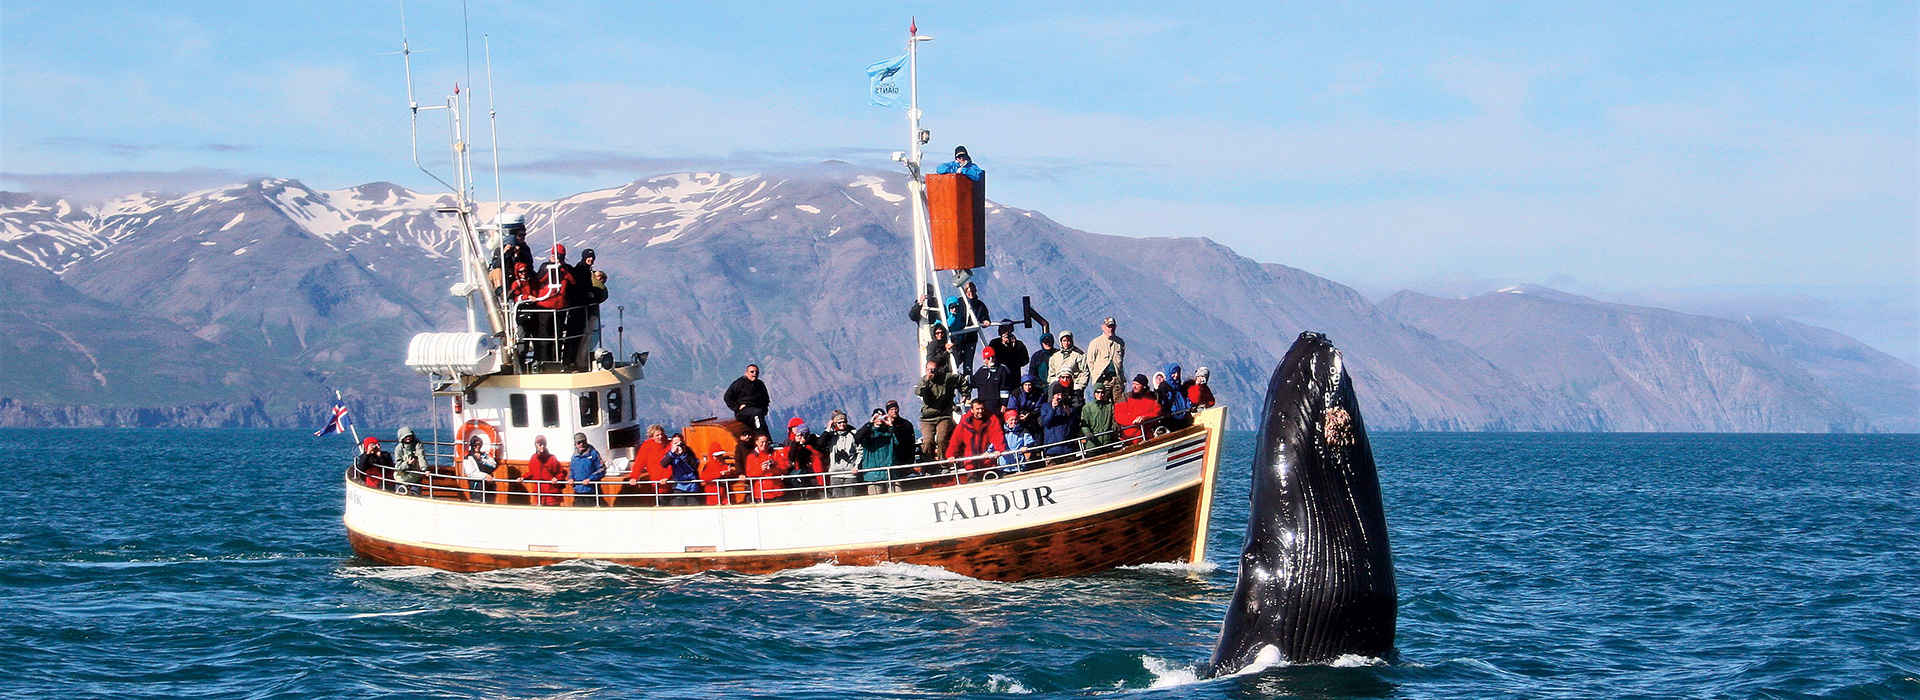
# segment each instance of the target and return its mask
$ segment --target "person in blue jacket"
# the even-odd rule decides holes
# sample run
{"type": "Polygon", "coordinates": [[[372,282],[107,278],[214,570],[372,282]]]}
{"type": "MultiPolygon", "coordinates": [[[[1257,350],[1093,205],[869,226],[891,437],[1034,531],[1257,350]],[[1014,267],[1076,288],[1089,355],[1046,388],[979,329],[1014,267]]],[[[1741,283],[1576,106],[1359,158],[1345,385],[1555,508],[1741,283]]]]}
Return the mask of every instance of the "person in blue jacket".
{"type": "Polygon", "coordinates": [[[939,165],[936,170],[936,174],[960,173],[977,182],[982,181],[985,171],[972,162],[965,146],[956,146],[952,161],[939,165]]]}
{"type": "Polygon", "coordinates": [[[1183,428],[1192,425],[1192,405],[1180,383],[1181,366],[1170,363],[1154,376],[1157,382],[1163,374],[1166,378],[1153,389],[1161,405],[1169,427],[1173,429],[1183,428]]]}
{"type": "Polygon", "coordinates": [[[588,441],[585,433],[574,433],[574,449],[569,462],[569,474],[573,487],[575,505],[598,505],[599,498],[589,498],[598,492],[598,482],[605,478],[607,465],[598,452],[588,441]]]}
{"type": "Polygon", "coordinates": [[[682,433],[675,433],[670,439],[669,451],[662,459],[662,464],[668,468],[671,475],[672,490],[667,505],[678,506],[698,505],[702,500],[699,494],[702,489],[702,483],[698,475],[698,458],[686,444],[682,433]]]}
{"type": "Polygon", "coordinates": [[[1065,392],[1052,392],[1049,397],[1049,402],[1041,407],[1039,413],[1039,423],[1042,435],[1040,441],[1045,447],[1042,452],[1048,457],[1055,457],[1073,452],[1077,446],[1069,441],[1075,436],[1079,414],[1078,407],[1071,404],[1065,392]]]}

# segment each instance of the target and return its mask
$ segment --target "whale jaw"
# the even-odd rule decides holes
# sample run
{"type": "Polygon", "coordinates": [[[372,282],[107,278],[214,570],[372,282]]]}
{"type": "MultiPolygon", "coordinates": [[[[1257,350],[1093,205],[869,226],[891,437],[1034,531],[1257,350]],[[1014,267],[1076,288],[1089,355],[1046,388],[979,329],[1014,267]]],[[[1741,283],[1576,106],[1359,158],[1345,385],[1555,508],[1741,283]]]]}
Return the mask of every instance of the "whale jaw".
{"type": "Polygon", "coordinates": [[[1210,664],[1211,676],[1232,674],[1259,662],[1264,651],[1289,664],[1331,663],[1343,657],[1387,658],[1392,652],[1396,620],[1397,596],[1377,473],[1351,383],[1340,354],[1323,335],[1302,333],[1271,378],[1253,470],[1252,500],[1246,542],[1234,595],[1210,664]]]}

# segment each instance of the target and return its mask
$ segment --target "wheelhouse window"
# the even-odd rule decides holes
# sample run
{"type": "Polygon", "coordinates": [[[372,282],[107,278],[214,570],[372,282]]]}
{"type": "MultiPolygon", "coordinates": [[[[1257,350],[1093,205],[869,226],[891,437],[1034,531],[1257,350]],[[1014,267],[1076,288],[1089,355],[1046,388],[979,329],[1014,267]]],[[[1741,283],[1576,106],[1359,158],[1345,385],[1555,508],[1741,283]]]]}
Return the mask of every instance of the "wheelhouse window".
{"type": "Polygon", "coordinates": [[[524,393],[514,393],[509,396],[510,423],[512,427],[528,427],[529,421],[527,398],[524,393]]]}
{"type": "Polygon", "coordinates": [[[606,405],[609,424],[618,424],[623,422],[625,417],[622,401],[622,388],[615,387],[607,391],[606,405]]]}
{"type": "Polygon", "coordinates": [[[555,394],[542,394],[540,398],[542,426],[548,428],[555,428],[560,427],[560,416],[559,397],[555,394]]]}
{"type": "Polygon", "coordinates": [[[599,425],[599,406],[600,394],[596,391],[583,392],[578,396],[579,414],[579,426],[583,427],[599,425]]]}

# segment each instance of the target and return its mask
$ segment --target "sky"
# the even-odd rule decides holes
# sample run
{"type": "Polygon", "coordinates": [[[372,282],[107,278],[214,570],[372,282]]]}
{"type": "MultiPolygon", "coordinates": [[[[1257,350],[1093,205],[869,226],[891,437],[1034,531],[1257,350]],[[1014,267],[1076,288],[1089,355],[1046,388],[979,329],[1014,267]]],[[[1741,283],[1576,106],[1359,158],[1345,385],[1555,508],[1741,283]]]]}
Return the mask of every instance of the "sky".
{"type": "MultiPolygon", "coordinates": [[[[1528,282],[1615,300],[1721,315],[1778,313],[1845,331],[1911,362],[1920,356],[1920,13],[1915,4],[1625,3],[1400,4],[1178,3],[544,3],[486,0],[458,2],[418,0],[406,4],[419,100],[437,104],[456,82],[486,90],[485,47],[491,46],[503,187],[509,199],[549,199],[676,170],[755,172],[834,159],[885,170],[906,139],[905,111],[866,105],[864,66],[902,53],[910,16],[933,41],[921,44],[922,104],[935,153],[964,143],[990,174],[990,197],[1084,230],[1136,236],[1207,236],[1258,260],[1295,266],[1381,297],[1401,288],[1457,296],[1528,282]]],[[[321,188],[385,180],[428,191],[434,185],[410,165],[399,3],[108,3],[7,1],[0,9],[0,187],[99,197],[146,189],[191,189],[257,176],[292,177],[321,188]]],[[[444,136],[422,132],[427,158],[439,158],[444,136]]]]}

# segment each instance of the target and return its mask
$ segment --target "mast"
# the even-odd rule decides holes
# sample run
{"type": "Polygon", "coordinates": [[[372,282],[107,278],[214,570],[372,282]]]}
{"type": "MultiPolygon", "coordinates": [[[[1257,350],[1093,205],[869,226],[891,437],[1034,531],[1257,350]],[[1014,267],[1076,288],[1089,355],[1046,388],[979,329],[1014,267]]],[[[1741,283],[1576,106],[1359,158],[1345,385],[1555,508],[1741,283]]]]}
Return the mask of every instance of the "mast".
{"type": "MultiPolygon", "coordinates": [[[[917,301],[928,294],[933,271],[931,262],[930,229],[922,168],[923,146],[926,140],[920,121],[922,115],[918,105],[917,80],[917,43],[933,39],[917,35],[917,20],[910,21],[908,51],[910,106],[909,104],[910,147],[905,162],[909,175],[908,186],[912,207],[913,266],[915,277],[914,296],[917,301]]],[[[923,364],[931,334],[931,323],[924,315],[916,324],[916,353],[912,359],[911,376],[919,376],[923,370],[923,364]]]]}

